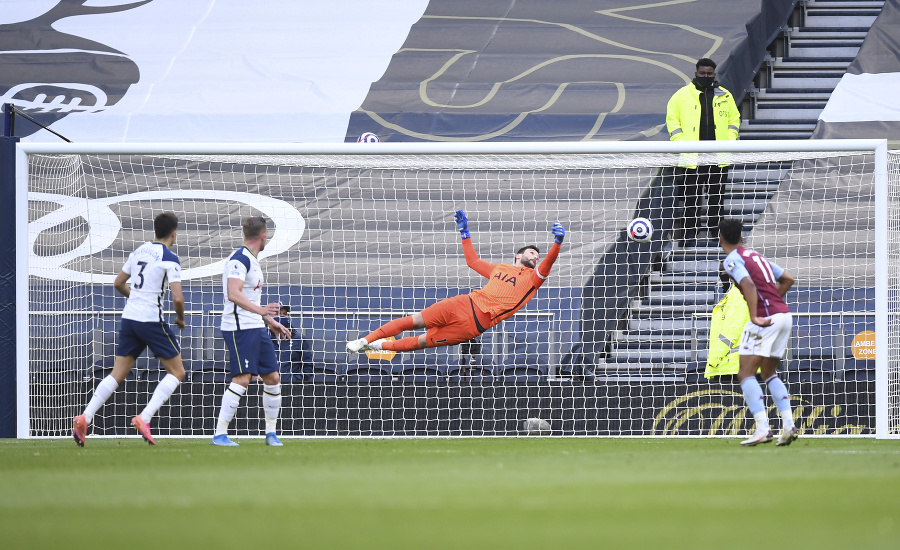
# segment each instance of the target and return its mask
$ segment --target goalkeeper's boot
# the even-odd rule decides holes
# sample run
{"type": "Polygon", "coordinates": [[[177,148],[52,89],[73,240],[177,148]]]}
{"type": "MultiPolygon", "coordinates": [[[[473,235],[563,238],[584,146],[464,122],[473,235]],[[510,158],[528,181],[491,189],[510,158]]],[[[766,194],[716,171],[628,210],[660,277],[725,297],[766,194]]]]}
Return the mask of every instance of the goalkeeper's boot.
{"type": "Polygon", "coordinates": [[[239,444],[233,441],[225,434],[221,434],[213,437],[210,445],[217,446],[239,446],[239,444]]]}
{"type": "Polygon", "coordinates": [[[77,445],[84,447],[88,424],[84,415],[79,415],[74,418],[72,435],[77,445]]]}
{"type": "Polygon", "coordinates": [[[359,338],[361,339],[354,340],[347,343],[346,348],[349,353],[356,353],[362,350],[368,349],[368,341],[364,338],[359,338]]]}
{"type": "Polygon", "coordinates": [[[132,426],[138,431],[146,442],[151,445],[155,445],[155,442],[151,434],[149,425],[138,415],[133,418],[131,422],[132,426]]]}
{"type": "Polygon", "coordinates": [[[767,443],[772,441],[774,437],[773,432],[767,428],[762,430],[758,429],[747,439],[741,442],[741,446],[754,446],[763,443],[767,443]]]}
{"type": "Polygon", "coordinates": [[[275,432],[271,432],[266,434],[265,441],[266,445],[271,446],[279,446],[277,447],[283,446],[282,442],[280,441],[275,432]]]}
{"type": "Polygon", "coordinates": [[[794,427],[784,429],[778,438],[776,442],[776,446],[785,446],[789,445],[799,437],[799,430],[795,427],[794,427]]]}
{"type": "Polygon", "coordinates": [[[382,351],[382,343],[388,340],[383,338],[374,341],[369,344],[363,349],[373,351],[382,351]]]}

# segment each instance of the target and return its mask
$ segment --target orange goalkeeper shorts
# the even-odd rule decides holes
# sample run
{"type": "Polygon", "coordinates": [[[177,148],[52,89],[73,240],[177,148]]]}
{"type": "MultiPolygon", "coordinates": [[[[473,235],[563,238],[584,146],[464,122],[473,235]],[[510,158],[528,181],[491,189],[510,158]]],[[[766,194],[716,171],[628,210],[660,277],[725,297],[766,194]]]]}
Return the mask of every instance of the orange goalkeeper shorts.
{"type": "Polygon", "coordinates": [[[470,340],[478,336],[488,328],[485,323],[489,319],[489,315],[485,314],[476,308],[468,294],[464,294],[442,300],[422,310],[422,314],[426,327],[426,343],[428,347],[449,346],[470,340]]]}

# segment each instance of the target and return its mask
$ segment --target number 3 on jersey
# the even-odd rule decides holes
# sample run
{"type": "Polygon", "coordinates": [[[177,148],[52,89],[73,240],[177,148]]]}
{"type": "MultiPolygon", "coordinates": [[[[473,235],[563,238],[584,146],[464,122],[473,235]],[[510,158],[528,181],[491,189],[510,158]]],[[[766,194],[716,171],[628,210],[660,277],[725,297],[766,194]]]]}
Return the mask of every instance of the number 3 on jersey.
{"type": "Polygon", "coordinates": [[[136,276],[140,278],[139,282],[133,283],[133,288],[137,289],[141,289],[144,284],[144,279],[143,272],[146,267],[148,263],[144,261],[140,261],[136,263],[140,266],[140,270],[136,276]]]}

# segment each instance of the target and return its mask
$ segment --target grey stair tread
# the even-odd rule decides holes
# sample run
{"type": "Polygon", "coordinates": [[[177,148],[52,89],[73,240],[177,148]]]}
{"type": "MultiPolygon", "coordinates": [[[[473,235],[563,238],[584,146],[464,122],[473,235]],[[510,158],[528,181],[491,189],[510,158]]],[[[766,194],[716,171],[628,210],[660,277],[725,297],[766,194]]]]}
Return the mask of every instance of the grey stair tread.
{"type": "Polygon", "coordinates": [[[767,111],[777,110],[781,111],[788,110],[822,110],[827,102],[827,100],[823,101],[798,101],[787,103],[789,102],[759,102],[757,105],[757,110],[769,110],[767,111]]]}
{"type": "Polygon", "coordinates": [[[627,342],[619,341],[615,351],[624,354],[627,352],[631,352],[659,350],[680,351],[690,350],[691,346],[691,340],[684,340],[678,341],[672,340],[670,341],[631,341],[627,342]]]}
{"type": "Polygon", "coordinates": [[[867,26],[845,26],[841,27],[825,26],[807,25],[802,28],[804,32],[812,33],[825,32],[833,32],[856,33],[867,34],[871,27],[871,25],[867,26]]]}
{"type": "Polygon", "coordinates": [[[703,274],[687,276],[683,274],[677,274],[654,272],[648,279],[651,283],[662,284],[695,284],[699,283],[714,284],[719,280],[717,275],[707,274],[703,274]]]}
{"type": "Polygon", "coordinates": [[[753,121],[744,121],[741,125],[740,133],[743,139],[746,131],[750,130],[774,132],[795,132],[806,131],[811,132],[815,129],[816,121],[807,121],[799,122],[795,121],[787,122],[781,122],[768,120],[763,122],[753,121]]]}
{"type": "Polygon", "coordinates": [[[717,300],[715,294],[708,293],[704,296],[689,295],[681,297],[675,296],[651,296],[641,301],[642,305],[648,307],[656,306],[661,308],[670,307],[695,307],[699,309],[711,309],[716,304],[717,300]]]}
{"type": "Polygon", "coordinates": [[[773,133],[765,131],[758,131],[750,130],[741,132],[741,139],[748,140],[806,140],[811,138],[812,132],[812,128],[811,130],[802,132],[789,132],[773,133]]]}
{"type": "Polygon", "coordinates": [[[614,340],[617,342],[655,342],[659,343],[669,341],[690,345],[693,341],[693,337],[690,330],[670,331],[638,331],[625,333],[614,340]]]}
{"type": "Polygon", "coordinates": [[[660,318],[634,318],[629,321],[629,330],[656,330],[660,331],[665,330],[692,330],[696,327],[702,326],[700,322],[702,318],[695,319],[689,318],[670,319],[660,318]]]}
{"type": "Polygon", "coordinates": [[[669,363],[676,362],[687,362],[691,361],[692,353],[690,350],[663,350],[655,349],[653,350],[632,351],[627,354],[619,354],[611,353],[607,358],[607,365],[611,362],[627,363],[634,362],[643,362],[656,361],[669,363]]]}
{"type": "Polygon", "coordinates": [[[857,29],[848,30],[847,28],[837,29],[829,27],[825,28],[807,27],[794,27],[790,29],[789,34],[791,41],[798,40],[864,40],[868,32],[868,29],[861,30],[857,29]]]}
{"type": "Polygon", "coordinates": [[[801,69],[808,70],[814,70],[818,72],[837,70],[845,70],[853,60],[852,58],[848,59],[836,59],[828,57],[824,59],[808,58],[793,58],[778,57],[773,59],[772,68],[775,70],[797,70],[801,69]]]}
{"type": "Polygon", "coordinates": [[[755,93],[758,102],[767,101],[788,101],[792,102],[800,99],[816,101],[823,101],[827,102],[831,95],[832,91],[814,91],[796,90],[792,89],[788,90],[782,90],[768,88],[755,93]]]}
{"type": "Polygon", "coordinates": [[[632,306],[631,310],[633,315],[642,315],[647,316],[651,315],[657,318],[689,318],[696,313],[709,313],[712,308],[709,304],[685,305],[670,305],[662,306],[638,304],[632,306]]]}
{"type": "Polygon", "coordinates": [[[851,8],[876,8],[880,9],[884,4],[884,0],[855,0],[851,1],[845,0],[812,0],[807,4],[811,8],[824,8],[833,7],[842,9],[851,8]]]}

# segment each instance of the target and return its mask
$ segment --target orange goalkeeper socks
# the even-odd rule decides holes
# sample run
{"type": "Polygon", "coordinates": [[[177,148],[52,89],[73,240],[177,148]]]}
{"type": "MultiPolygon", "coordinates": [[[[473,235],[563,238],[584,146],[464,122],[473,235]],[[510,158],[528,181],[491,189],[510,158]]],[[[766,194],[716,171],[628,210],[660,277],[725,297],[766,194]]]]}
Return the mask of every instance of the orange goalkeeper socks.
{"type": "Polygon", "coordinates": [[[414,328],[413,316],[406,316],[408,317],[399,318],[388,322],[366,336],[365,338],[369,343],[382,338],[386,338],[390,336],[395,336],[403,332],[414,328]]]}
{"type": "Polygon", "coordinates": [[[381,344],[383,350],[395,351],[397,352],[414,351],[420,349],[418,340],[418,336],[412,336],[393,341],[386,341],[381,344]]]}

